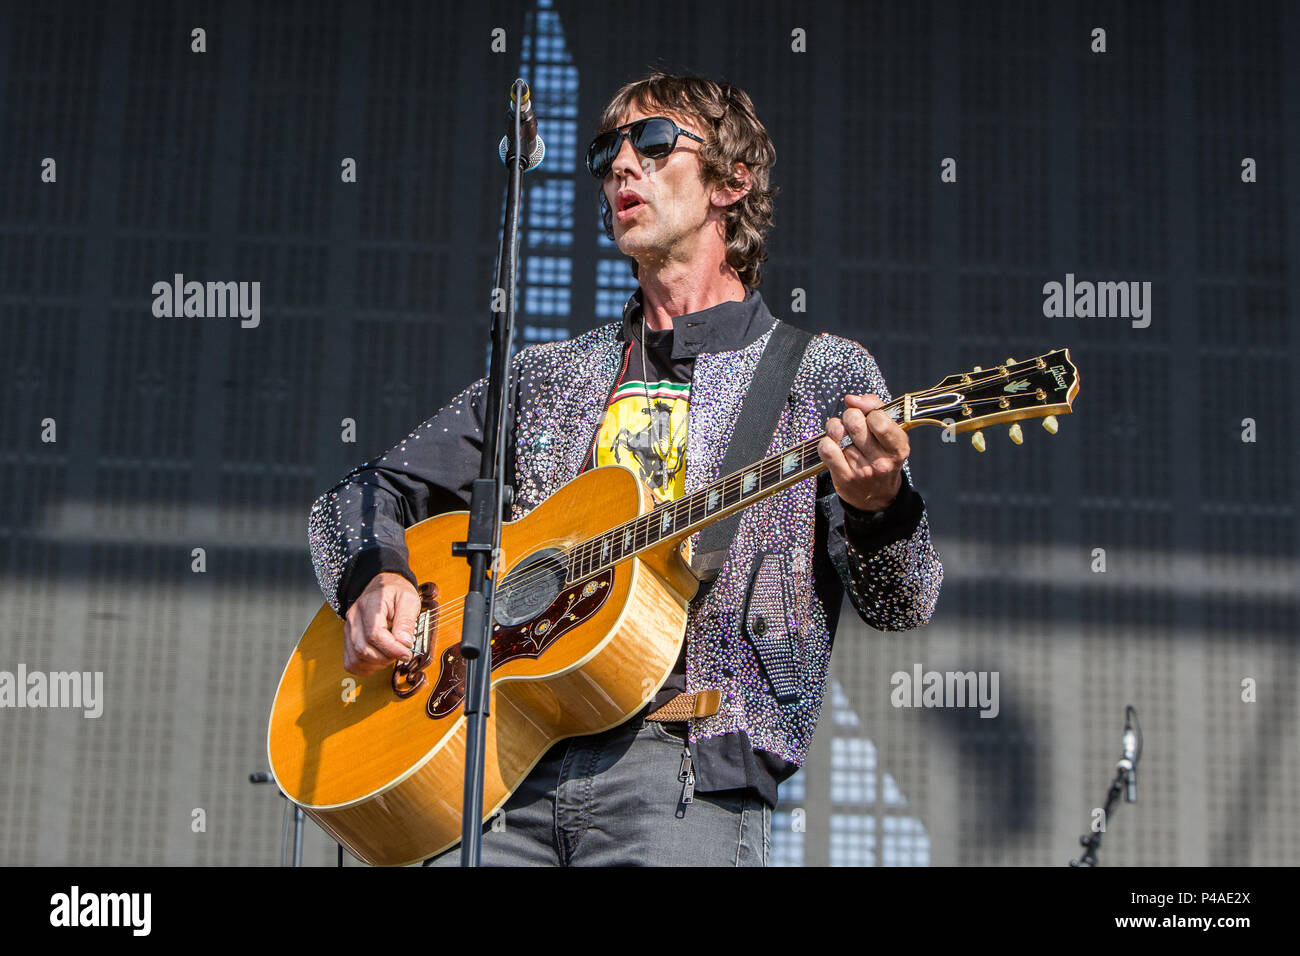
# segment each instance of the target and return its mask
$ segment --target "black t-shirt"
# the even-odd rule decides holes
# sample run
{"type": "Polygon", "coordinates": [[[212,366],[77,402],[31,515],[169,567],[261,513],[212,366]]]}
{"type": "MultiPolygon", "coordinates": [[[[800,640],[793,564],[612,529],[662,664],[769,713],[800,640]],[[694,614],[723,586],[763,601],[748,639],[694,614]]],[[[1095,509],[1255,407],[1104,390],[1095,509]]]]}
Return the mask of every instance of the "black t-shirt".
{"type": "MultiPolygon", "coordinates": [[[[645,355],[648,373],[643,366],[640,337],[642,328],[639,322],[633,328],[634,337],[625,348],[623,368],[611,394],[604,419],[588,458],[588,468],[621,463],[638,474],[658,503],[678,499],[684,491],[688,411],[694,356],[672,359],[674,330],[646,330],[645,355]]],[[[671,675],[650,706],[655,709],[686,689],[685,666],[686,642],[671,675]]]]}

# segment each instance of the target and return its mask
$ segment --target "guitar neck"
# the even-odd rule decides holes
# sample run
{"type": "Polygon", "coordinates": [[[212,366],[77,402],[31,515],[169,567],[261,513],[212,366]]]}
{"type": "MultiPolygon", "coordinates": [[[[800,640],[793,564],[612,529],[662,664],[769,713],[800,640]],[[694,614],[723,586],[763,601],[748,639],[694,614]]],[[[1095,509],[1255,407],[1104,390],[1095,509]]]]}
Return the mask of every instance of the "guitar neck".
{"type": "MultiPolygon", "coordinates": [[[[827,468],[816,448],[825,436],[824,432],[717,480],[692,493],[662,505],[650,512],[581,543],[570,552],[569,581],[582,580],[639,553],[665,544],[678,542],[704,528],[827,468]]],[[[904,395],[880,407],[905,429],[915,423],[902,420],[911,395],[904,395]]]]}
{"type": "MultiPolygon", "coordinates": [[[[924,424],[964,432],[975,431],[989,424],[1012,422],[1031,417],[1047,418],[1050,432],[1056,431],[1055,415],[1069,413],[1078,390],[1078,374],[1067,349],[1057,349],[1022,362],[1010,358],[989,370],[976,366],[967,372],[951,375],[930,389],[906,393],[879,407],[905,430],[924,424]]],[[[681,540],[703,528],[825,469],[816,448],[826,433],[822,433],[717,480],[692,493],[577,545],[569,554],[568,581],[573,582],[587,578],[644,551],[681,540]]],[[[1013,440],[1019,442],[1018,424],[1013,430],[1013,440]]]]}

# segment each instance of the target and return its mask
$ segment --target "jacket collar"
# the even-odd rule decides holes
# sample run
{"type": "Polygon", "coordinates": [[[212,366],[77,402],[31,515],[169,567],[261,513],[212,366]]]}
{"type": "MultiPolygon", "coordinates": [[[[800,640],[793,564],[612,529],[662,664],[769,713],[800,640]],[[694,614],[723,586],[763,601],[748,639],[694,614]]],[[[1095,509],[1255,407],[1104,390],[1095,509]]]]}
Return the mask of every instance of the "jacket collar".
{"type": "MultiPolygon", "coordinates": [[[[692,358],[699,355],[740,350],[749,345],[771,329],[775,321],[757,290],[748,290],[745,300],[724,302],[706,309],[673,317],[673,347],[671,356],[673,360],[692,358]]],[[[624,306],[620,341],[639,341],[642,318],[642,291],[639,287],[629,298],[624,306]]]]}

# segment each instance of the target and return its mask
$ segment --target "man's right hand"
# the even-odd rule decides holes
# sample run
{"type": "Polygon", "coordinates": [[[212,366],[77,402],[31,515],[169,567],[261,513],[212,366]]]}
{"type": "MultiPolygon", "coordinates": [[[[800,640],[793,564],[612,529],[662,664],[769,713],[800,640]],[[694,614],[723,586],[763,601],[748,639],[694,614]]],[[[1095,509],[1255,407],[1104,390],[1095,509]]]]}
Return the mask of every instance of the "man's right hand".
{"type": "Polygon", "coordinates": [[[393,661],[410,657],[414,629],[421,605],[417,589],[401,574],[382,572],[375,576],[346,613],[345,623],[344,666],[348,672],[361,676],[369,676],[393,661]]]}

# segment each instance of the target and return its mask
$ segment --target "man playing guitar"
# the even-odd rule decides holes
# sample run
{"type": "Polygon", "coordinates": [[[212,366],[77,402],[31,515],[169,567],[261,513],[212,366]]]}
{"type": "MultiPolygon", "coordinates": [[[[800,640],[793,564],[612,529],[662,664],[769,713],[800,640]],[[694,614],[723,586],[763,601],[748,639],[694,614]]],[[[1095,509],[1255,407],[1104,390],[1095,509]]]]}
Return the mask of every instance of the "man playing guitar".
{"type": "MultiPolygon", "coordinates": [[[[484,825],[484,864],[581,865],[766,865],[777,784],[796,772],[806,755],[823,697],[830,649],[844,592],[864,621],[881,630],[903,630],[929,621],[943,577],[922,500],[910,482],[908,434],[879,407],[890,397],[874,360],[861,344],[821,334],[806,348],[773,445],[827,431],[816,451],[829,468],[746,512],[713,584],[692,602],[679,666],[644,710],[619,727],[558,742],[542,757],[504,806],[503,825],[484,825]]],[[[776,152],[745,91],[702,78],[657,73],[621,88],[605,110],[588,153],[607,228],[640,282],[619,323],[568,342],[542,344],[515,384],[514,434],[506,436],[515,474],[517,519],[558,483],[592,467],[619,463],[637,472],[658,501],[671,501],[716,477],[735,410],[755,383],[752,373],[776,323],[757,291],[773,209],[769,175],[776,152]],[[557,375],[600,423],[594,435],[572,436],[573,422],[554,419],[557,375]],[[617,349],[616,378],[582,372],[589,355],[617,349]]],[[[325,597],[345,620],[344,666],[366,676],[411,656],[421,602],[402,547],[402,529],[431,515],[464,508],[478,465],[482,383],[472,386],[388,453],[356,470],[316,501],[311,518],[312,553],[325,597]]],[[[429,863],[455,866],[459,853],[451,848],[429,863]]]]}

